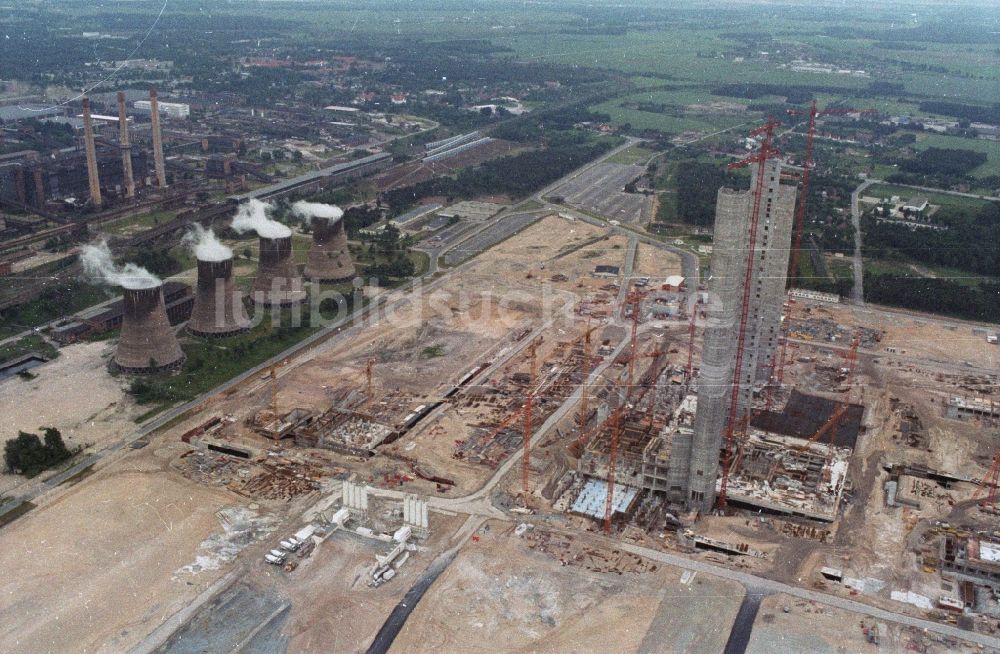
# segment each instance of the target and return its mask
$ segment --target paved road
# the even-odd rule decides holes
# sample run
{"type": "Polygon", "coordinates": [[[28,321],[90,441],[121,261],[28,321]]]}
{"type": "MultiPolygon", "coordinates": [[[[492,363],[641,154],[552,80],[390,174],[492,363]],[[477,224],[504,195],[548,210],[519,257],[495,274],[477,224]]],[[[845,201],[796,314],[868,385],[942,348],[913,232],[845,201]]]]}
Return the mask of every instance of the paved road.
{"type": "Polygon", "coordinates": [[[863,278],[862,240],[860,220],[861,212],[859,200],[861,193],[876,181],[868,180],[860,184],[851,194],[851,213],[854,232],[853,277],[853,285],[851,295],[852,302],[859,305],[864,305],[863,278]]]}
{"type": "Polygon", "coordinates": [[[748,588],[736,616],[728,639],[723,654],[744,654],[748,646],[754,623],[760,607],[761,602],[768,593],[758,588],[748,588]]]}
{"type": "Polygon", "coordinates": [[[601,163],[607,159],[635,145],[642,143],[644,140],[634,137],[626,137],[625,143],[609,151],[597,159],[586,164],[542,189],[531,196],[533,200],[545,203],[544,196],[548,195],[567,183],[575,179],[588,170],[601,163]]]}
{"type": "Polygon", "coordinates": [[[384,654],[388,652],[409,616],[425,593],[439,576],[446,570],[470,536],[483,524],[484,519],[470,516],[453,538],[456,542],[454,546],[437,557],[430,565],[391,613],[377,634],[368,649],[366,654],[384,654]]]}
{"type": "Polygon", "coordinates": [[[624,303],[632,282],[633,272],[638,242],[636,236],[631,236],[628,241],[627,248],[620,278],[620,283],[619,292],[617,298],[617,306],[624,311],[624,303]]]}

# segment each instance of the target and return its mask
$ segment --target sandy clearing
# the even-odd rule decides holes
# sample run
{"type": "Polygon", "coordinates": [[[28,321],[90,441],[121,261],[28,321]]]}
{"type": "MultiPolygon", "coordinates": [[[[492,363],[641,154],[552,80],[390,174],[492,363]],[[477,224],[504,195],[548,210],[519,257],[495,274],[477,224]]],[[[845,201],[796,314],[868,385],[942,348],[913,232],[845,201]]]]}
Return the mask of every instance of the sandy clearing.
{"type": "Polygon", "coordinates": [[[0,585],[0,651],[13,653],[50,651],[123,652],[223,573],[223,569],[175,579],[176,570],[196,559],[201,541],[222,529],[215,514],[221,507],[238,504],[238,498],[230,493],[193,484],[165,470],[163,461],[146,450],[117,463],[112,470],[102,471],[41,508],[32,511],[0,531],[0,566],[10,572],[0,585]]]}
{"type": "Polygon", "coordinates": [[[391,652],[494,651],[517,652],[544,651],[684,652],[709,654],[722,651],[743,595],[740,585],[700,574],[682,584],[680,570],[660,566],[653,572],[616,574],[592,572],[577,565],[561,565],[557,559],[527,548],[526,541],[512,534],[513,526],[497,524],[477,542],[470,542],[422,599],[393,645],[391,652]]]}
{"type": "MultiPolygon", "coordinates": [[[[113,352],[114,342],[76,343],[61,349],[59,357],[30,371],[38,377],[28,382],[15,377],[0,382],[0,414],[3,418],[0,443],[15,438],[19,431],[39,432],[41,427],[54,427],[60,429],[68,447],[91,444],[100,447],[119,439],[137,429],[133,419],[145,410],[131,400],[122,388],[122,379],[110,376],[106,367],[107,360],[113,352]]],[[[22,482],[23,478],[3,473],[0,477],[0,493],[22,482]]]]}

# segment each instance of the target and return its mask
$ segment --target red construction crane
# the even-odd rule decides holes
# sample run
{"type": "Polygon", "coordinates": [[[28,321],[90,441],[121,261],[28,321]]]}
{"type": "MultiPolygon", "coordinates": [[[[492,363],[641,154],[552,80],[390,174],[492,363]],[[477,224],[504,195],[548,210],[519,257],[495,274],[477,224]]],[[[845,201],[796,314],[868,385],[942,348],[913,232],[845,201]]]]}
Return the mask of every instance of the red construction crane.
{"type": "Polygon", "coordinates": [[[374,355],[370,355],[367,361],[365,370],[367,391],[366,392],[366,409],[370,414],[374,398],[373,390],[374,386],[373,379],[373,368],[376,361],[374,355]]]}
{"type": "Polygon", "coordinates": [[[630,292],[625,301],[626,305],[631,305],[632,309],[631,313],[632,325],[630,337],[628,369],[628,378],[627,397],[631,397],[634,390],[634,376],[637,342],[638,328],[641,316],[641,304],[648,292],[634,290],[630,292]]]}
{"type": "Polygon", "coordinates": [[[531,438],[533,427],[532,423],[533,417],[533,406],[537,390],[537,347],[542,343],[542,337],[538,336],[528,347],[528,353],[530,361],[530,373],[529,392],[524,407],[523,436],[522,481],[522,489],[526,496],[529,491],[530,455],[531,438]]]}
{"type": "MultiPolygon", "coordinates": [[[[816,102],[814,99],[808,111],[793,109],[786,110],[791,115],[809,115],[806,137],[805,157],[803,163],[803,172],[801,176],[802,188],[798,199],[793,229],[793,240],[788,271],[788,287],[790,288],[797,277],[801,245],[811,172],[815,165],[813,149],[816,121],[817,116],[856,113],[874,113],[875,109],[866,109],[862,110],[844,107],[829,107],[822,110],[817,109],[816,102]]],[[[778,370],[779,377],[774,384],[769,384],[766,393],[765,400],[768,410],[771,406],[776,386],[780,388],[782,382],[784,359],[784,344],[781,350],[781,359],[777,359],[777,352],[769,367],[773,371],[778,370]]]]}
{"type": "Polygon", "coordinates": [[[607,482],[607,490],[604,519],[604,529],[607,534],[611,532],[613,509],[613,495],[615,482],[617,451],[620,434],[622,413],[626,405],[624,398],[609,417],[611,440],[609,451],[607,482]]]}
{"type": "Polygon", "coordinates": [[[623,411],[627,407],[635,389],[635,381],[634,377],[637,354],[637,343],[638,327],[641,316],[641,304],[647,292],[632,290],[626,300],[626,304],[631,305],[632,328],[629,345],[629,357],[624,397],[620,397],[619,403],[609,418],[610,428],[610,443],[608,463],[607,486],[607,492],[604,522],[605,531],[610,533],[613,508],[613,496],[617,463],[617,451],[620,438],[621,420],[623,411]]]}
{"type": "Polygon", "coordinates": [[[697,295],[696,300],[690,310],[688,338],[687,363],[685,377],[685,381],[690,383],[693,378],[693,364],[694,342],[696,321],[698,310],[697,295]]]}
{"type": "Polygon", "coordinates": [[[735,430],[740,419],[738,415],[739,391],[746,337],[746,328],[749,312],[752,281],[756,255],[756,239],[765,179],[765,168],[767,161],[778,157],[780,153],[773,145],[774,129],[781,124],[771,116],[763,126],[750,131],[751,136],[764,135],[759,151],[742,160],[728,165],[729,169],[757,164],[756,184],[753,193],[753,204],[750,220],[747,259],[744,275],[739,327],[736,342],[736,359],[733,374],[733,384],[725,434],[722,476],[718,500],[720,507],[725,507],[728,476],[732,457],[735,430]]]}
{"type": "Polygon", "coordinates": [[[773,407],[774,394],[782,387],[785,362],[786,358],[787,336],[783,333],[779,338],[780,346],[775,356],[772,360],[770,367],[773,373],[769,382],[765,397],[765,410],[771,410],[773,407]]]}
{"type": "Polygon", "coordinates": [[[835,433],[843,417],[850,406],[854,375],[856,367],[857,353],[860,342],[860,333],[856,333],[853,337],[851,347],[846,357],[847,362],[846,391],[842,400],[817,432],[811,436],[807,442],[798,448],[798,451],[804,451],[812,444],[818,441],[827,433],[835,433]]]}
{"type": "Polygon", "coordinates": [[[585,432],[588,419],[589,403],[589,388],[588,383],[591,372],[592,360],[592,349],[591,334],[598,329],[598,326],[591,327],[588,320],[588,325],[583,337],[583,352],[584,358],[579,415],[578,416],[578,434],[582,436],[585,432]]]}
{"type": "Polygon", "coordinates": [[[805,210],[807,199],[811,171],[814,166],[813,153],[813,145],[817,116],[854,113],[872,113],[877,110],[871,109],[859,110],[854,108],[836,107],[829,107],[822,110],[817,109],[816,103],[814,99],[808,111],[793,109],[786,110],[791,115],[809,115],[806,139],[806,146],[801,179],[802,183],[802,188],[797,207],[794,226],[794,240],[791,255],[788,278],[790,287],[797,275],[800,250],[804,224],[805,210]]]}

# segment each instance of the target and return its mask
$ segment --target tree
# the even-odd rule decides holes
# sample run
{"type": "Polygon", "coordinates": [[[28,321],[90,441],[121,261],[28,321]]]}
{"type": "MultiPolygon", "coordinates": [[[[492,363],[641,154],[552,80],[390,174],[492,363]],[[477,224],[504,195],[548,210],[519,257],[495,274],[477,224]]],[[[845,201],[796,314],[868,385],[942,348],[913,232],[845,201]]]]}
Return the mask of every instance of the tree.
{"type": "Polygon", "coordinates": [[[44,447],[48,450],[50,457],[60,461],[70,458],[71,454],[63,440],[61,433],[57,428],[48,427],[43,429],[44,437],[44,447]]]}
{"type": "Polygon", "coordinates": [[[69,459],[73,453],[66,447],[59,430],[55,428],[44,428],[44,443],[36,434],[20,431],[16,438],[7,442],[4,449],[5,465],[10,472],[19,473],[31,478],[46,469],[69,459]]]}
{"type": "Polygon", "coordinates": [[[5,445],[5,461],[8,471],[15,473],[25,473],[40,463],[39,455],[43,448],[41,441],[36,434],[19,431],[17,438],[8,441],[5,445]]]}

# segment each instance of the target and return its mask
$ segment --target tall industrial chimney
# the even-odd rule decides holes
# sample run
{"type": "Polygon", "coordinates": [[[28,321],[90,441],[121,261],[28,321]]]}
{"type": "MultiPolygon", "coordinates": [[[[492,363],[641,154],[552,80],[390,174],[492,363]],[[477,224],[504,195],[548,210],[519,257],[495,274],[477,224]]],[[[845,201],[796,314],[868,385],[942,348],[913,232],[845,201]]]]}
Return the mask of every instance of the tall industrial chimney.
{"type": "Polygon", "coordinates": [[[315,282],[336,282],[348,280],[356,276],[355,268],[349,250],[343,220],[329,221],[315,218],[312,222],[313,232],[313,241],[309,251],[305,271],[306,277],[315,282]]]}
{"type": "Polygon", "coordinates": [[[112,363],[115,368],[127,373],[140,374],[151,373],[178,368],[184,363],[185,356],[170,326],[165,307],[161,285],[148,287],[123,289],[124,309],[120,340],[112,363]]]}
{"type": "Polygon", "coordinates": [[[252,287],[252,299],[255,304],[265,306],[288,306],[306,301],[306,293],[303,287],[303,280],[298,274],[292,255],[292,236],[271,238],[259,237],[260,252],[257,275],[252,287]]]}
{"type": "Polygon", "coordinates": [[[132,168],[131,151],[125,104],[125,95],[120,90],[117,94],[119,125],[120,132],[119,137],[119,143],[121,151],[126,198],[133,198],[135,194],[135,187],[132,168]]]}
{"type": "Polygon", "coordinates": [[[166,188],[166,182],[162,142],[162,137],[159,119],[157,93],[155,88],[150,88],[150,97],[151,125],[155,169],[157,180],[157,186],[160,188],[166,188]]]}
{"type": "Polygon", "coordinates": [[[222,260],[198,260],[198,279],[193,309],[187,328],[194,335],[208,337],[219,337],[230,336],[245,332],[249,329],[250,322],[244,311],[241,294],[236,290],[232,276],[233,260],[231,256],[222,260]]]}
{"type": "Polygon", "coordinates": [[[102,201],[96,155],[94,136],[91,117],[89,98],[85,97],[82,100],[84,127],[85,151],[89,185],[90,197],[92,204],[97,208],[102,208],[102,201]]]}

